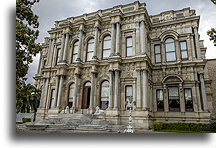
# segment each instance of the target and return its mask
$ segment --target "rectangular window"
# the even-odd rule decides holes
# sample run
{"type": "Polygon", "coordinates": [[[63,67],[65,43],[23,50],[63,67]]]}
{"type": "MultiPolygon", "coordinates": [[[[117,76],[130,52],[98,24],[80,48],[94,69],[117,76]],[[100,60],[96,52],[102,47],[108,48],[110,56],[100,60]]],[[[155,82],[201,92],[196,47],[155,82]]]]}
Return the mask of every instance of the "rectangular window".
{"type": "Polygon", "coordinates": [[[73,64],[75,62],[78,56],[78,43],[77,41],[74,45],[73,49],[72,62],[73,64]]]}
{"type": "Polygon", "coordinates": [[[185,104],[185,108],[187,112],[193,112],[193,106],[192,93],[191,88],[185,88],[184,91],[185,104]]]}
{"type": "Polygon", "coordinates": [[[160,63],[161,61],[161,46],[160,45],[156,45],[154,46],[155,54],[155,61],[156,63],[160,63]]]}
{"type": "Polygon", "coordinates": [[[180,44],[181,52],[181,56],[182,60],[187,59],[188,59],[187,46],[186,41],[181,41],[180,44]]]}
{"type": "Polygon", "coordinates": [[[59,47],[57,50],[56,61],[56,66],[57,64],[58,63],[60,62],[61,50],[59,47]]]}
{"type": "Polygon", "coordinates": [[[157,106],[157,111],[164,111],[164,103],[163,99],[164,101],[163,96],[163,90],[162,89],[159,89],[157,90],[156,91],[157,106]]]}
{"type": "Polygon", "coordinates": [[[129,86],[126,86],[125,89],[125,103],[126,101],[125,107],[127,111],[131,106],[133,102],[133,88],[130,84],[129,86]]]}
{"type": "Polygon", "coordinates": [[[179,92],[178,87],[174,86],[170,86],[169,88],[168,86],[168,92],[169,106],[169,110],[172,111],[180,111],[180,105],[179,92]]]}
{"type": "Polygon", "coordinates": [[[126,40],[126,56],[133,56],[134,55],[133,52],[132,37],[127,37],[126,40]]]}
{"type": "Polygon", "coordinates": [[[53,107],[54,106],[55,94],[55,89],[52,89],[51,92],[50,106],[49,108],[53,107]]]}

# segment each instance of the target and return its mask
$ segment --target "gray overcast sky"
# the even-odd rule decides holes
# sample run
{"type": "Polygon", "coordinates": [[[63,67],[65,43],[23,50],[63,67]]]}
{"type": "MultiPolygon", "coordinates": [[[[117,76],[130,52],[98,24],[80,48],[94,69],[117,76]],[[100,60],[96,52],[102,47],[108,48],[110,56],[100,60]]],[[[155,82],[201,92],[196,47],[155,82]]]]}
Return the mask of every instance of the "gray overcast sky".
{"type": "MultiPolygon", "coordinates": [[[[134,0],[40,0],[40,2],[34,5],[33,8],[34,12],[39,16],[39,21],[40,25],[39,27],[40,33],[39,37],[37,41],[41,43],[44,41],[44,37],[50,36],[47,31],[54,27],[54,21],[62,20],[69,17],[81,15],[85,13],[88,13],[96,11],[100,9],[104,9],[113,7],[113,6],[126,4],[134,2],[134,0]]],[[[209,0],[152,0],[140,0],[141,3],[145,2],[149,15],[153,15],[158,14],[164,11],[173,10],[178,10],[189,7],[196,10],[196,14],[201,16],[199,29],[200,37],[204,42],[204,46],[207,47],[207,52],[206,54],[207,58],[216,58],[215,48],[209,38],[206,33],[209,29],[216,26],[216,22],[215,20],[216,16],[215,5],[209,0]]],[[[28,78],[28,82],[33,84],[34,82],[32,77],[36,74],[38,63],[39,56],[34,58],[34,62],[30,66],[29,71],[27,76],[28,78]]]]}

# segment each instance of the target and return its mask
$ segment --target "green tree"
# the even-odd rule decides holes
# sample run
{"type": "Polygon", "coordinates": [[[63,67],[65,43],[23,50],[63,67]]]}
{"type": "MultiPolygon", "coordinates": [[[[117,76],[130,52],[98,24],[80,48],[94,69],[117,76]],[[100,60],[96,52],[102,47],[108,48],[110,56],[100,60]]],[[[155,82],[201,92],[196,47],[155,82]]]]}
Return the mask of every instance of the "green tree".
{"type": "MultiPolygon", "coordinates": [[[[216,29],[214,28],[210,28],[212,29],[208,31],[207,33],[209,36],[211,41],[212,40],[214,44],[215,47],[216,45],[216,29]]],[[[211,0],[212,1],[216,6],[216,0],[211,0]]]]}
{"type": "Polygon", "coordinates": [[[36,89],[36,87],[30,84],[28,84],[22,83],[21,91],[19,91],[17,95],[19,96],[19,99],[16,100],[16,107],[17,113],[19,112],[24,113],[28,113],[32,112],[36,113],[37,109],[39,106],[40,101],[40,97],[41,93],[40,90],[36,89]]]}
{"type": "Polygon", "coordinates": [[[212,1],[216,6],[216,0],[211,0],[212,1]]]}
{"type": "MultiPolygon", "coordinates": [[[[30,91],[33,89],[25,89],[25,81],[27,80],[26,75],[28,71],[29,65],[29,64],[33,62],[33,56],[37,56],[35,55],[42,49],[40,44],[35,42],[38,37],[39,33],[37,29],[39,25],[38,18],[38,16],[33,13],[32,8],[32,6],[39,0],[16,0],[16,100],[17,103],[22,103],[26,101],[24,97],[26,97],[26,93],[28,93],[24,91],[30,91]]],[[[28,92],[31,94],[33,93],[28,92]]]]}

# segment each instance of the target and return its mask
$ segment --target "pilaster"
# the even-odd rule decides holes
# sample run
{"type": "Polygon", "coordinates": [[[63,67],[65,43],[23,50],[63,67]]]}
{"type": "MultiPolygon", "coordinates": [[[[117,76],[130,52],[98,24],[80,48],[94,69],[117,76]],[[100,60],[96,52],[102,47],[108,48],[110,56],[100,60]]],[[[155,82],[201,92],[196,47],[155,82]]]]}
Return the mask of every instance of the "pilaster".
{"type": "Polygon", "coordinates": [[[121,56],[120,51],[120,41],[121,33],[120,28],[120,24],[118,21],[116,24],[116,50],[115,55],[117,56],[121,56]]]}
{"type": "Polygon", "coordinates": [[[113,80],[114,74],[112,73],[114,73],[111,69],[109,72],[109,88],[110,92],[109,99],[109,105],[108,110],[112,110],[113,108],[113,88],[114,84],[113,86],[113,80]]]}
{"type": "Polygon", "coordinates": [[[98,40],[99,32],[99,28],[97,27],[95,27],[95,36],[94,49],[94,54],[92,58],[93,59],[97,60],[98,59],[97,55],[98,45],[98,40]]]}
{"type": "Polygon", "coordinates": [[[196,48],[197,58],[200,59],[201,59],[201,51],[200,47],[199,40],[198,27],[196,26],[197,27],[193,27],[194,31],[195,38],[196,48]]]}
{"type": "Polygon", "coordinates": [[[115,72],[115,84],[114,88],[115,86],[114,95],[114,110],[119,110],[119,90],[120,78],[119,80],[120,76],[120,70],[115,69],[117,70],[113,71],[115,72]]]}
{"type": "Polygon", "coordinates": [[[141,69],[136,69],[137,76],[136,89],[137,96],[136,101],[136,110],[141,110],[142,108],[142,104],[141,97],[142,99],[141,94],[142,96],[141,91],[142,93],[141,84],[141,69]]]}
{"type": "Polygon", "coordinates": [[[66,33],[65,37],[66,35],[66,37],[64,45],[63,58],[64,59],[62,59],[64,63],[67,63],[66,59],[67,57],[68,44],[69,38],[69,33],[66,33]]]}
{"type": "Polygon", "coordinates": [[[204,79],[204,73],[199,73],[200,82],[201,88],[201,93],[203,105],[203,110],[207,112],[209,111],[207,99],[206,94],[205,84],[204,79]]]}
{"type": "Polygon", "coordinates": [[[59,77],[59,82],[58,93],[57,104],[57,108],[60,108],[60,104],[62,97],[62,93],[63,81],[64,77],[65,76],[61,75],[59,77]]]}
{"type": "Polygon", "coordinates": [[[149,109],[148,102],[148,73],[147,69],[143,69],[142,71],[143,85],[143,89],[142,94],[143,92],[142,96],[143,94],[142,106],[143,110],[148,110],[149,109]]]}
{"type": "Polygon", "coordinates": [[[112,57],[114,55],[115,51],[116,37],[115,23],[110,24],[112,25],[111,38],[111,48],[110,57],[112,57]]]}
{"type": "Polygon", "coordinates": [[[175,41],[176,51],[177,61],[180,62],[181,60],[181,55],[180,50],[181,52],[179,40],[177,38],[175,41]]]}

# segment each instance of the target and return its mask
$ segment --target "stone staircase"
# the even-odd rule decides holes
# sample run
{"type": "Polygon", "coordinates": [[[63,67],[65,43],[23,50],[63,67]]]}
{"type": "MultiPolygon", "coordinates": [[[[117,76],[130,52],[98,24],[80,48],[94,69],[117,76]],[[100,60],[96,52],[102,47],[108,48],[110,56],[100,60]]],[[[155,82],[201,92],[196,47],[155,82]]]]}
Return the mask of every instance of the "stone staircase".
{"type": "Polygon", "coordinates": [[[102,119],[97,119],[97,116],[93,115],[89,115],[77,113],[75,114],[59,114],[54,116],[48,117],[47,116],[43,122],[28,123],[23,125],[19,125],[18,129],[21,130],[33,130],[51,132],[62,132],[81,133],[120,133],[124,131],[125,127],[126,126],[120,125],[116,125],[112,124],[109,122],[102,119]]]}

